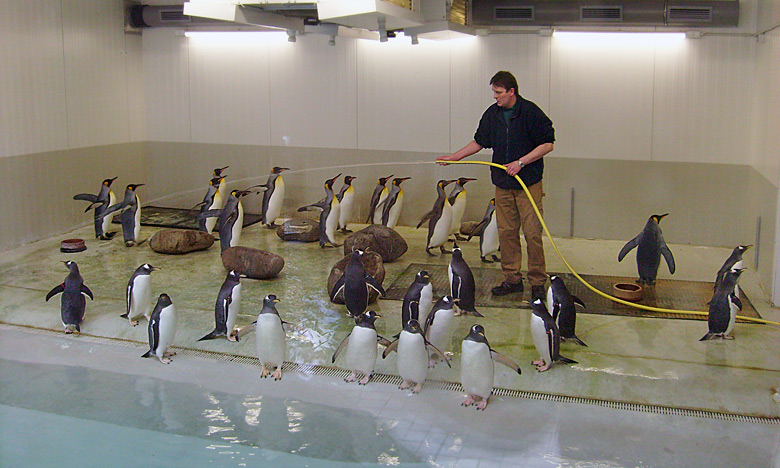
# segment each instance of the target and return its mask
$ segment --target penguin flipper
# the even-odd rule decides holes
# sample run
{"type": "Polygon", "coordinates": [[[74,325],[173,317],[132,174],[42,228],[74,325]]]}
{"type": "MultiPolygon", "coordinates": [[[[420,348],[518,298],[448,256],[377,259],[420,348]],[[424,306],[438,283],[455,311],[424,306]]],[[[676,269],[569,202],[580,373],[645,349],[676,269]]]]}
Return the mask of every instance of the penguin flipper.
{"type": "Polygon", "coordinates": [[[660,250],[666,262],[668,267],[671,274],[674,274],[675,270],[675,262],[672,253],[662,238],[660,245],[660,250]]]}
{"type": "Polygon", "coordinates": [[[579,345],[587,347],[587,344],[585,343],[575,335],[568,339],[570,339],[572,340],[579,345]]]}
{"type": "Polygon", "coordinates": [[[246,334],[256,329],[256,321],[250,324],[243,327],[237,330],[235,334],[236,338],[239,339],[246,334]]]}
{"type": "Polygon", "coordinates": [[[382,286],[376,279],[371,276],[367,274],[365,280],[366,278],[366,284],[370,287],[378,292],[381,296],[385,296],[386,292],[382,286]]]}
{"type": "Polygon", "coordinates": [[[416,227],[416,228],[420,228],[424,222],[429,220],[433,218],[435,215],[433,210],[430,211],[424,215],[416,227]]]}
{"type": "Polygon", "coordinates": [[[469,235],[466,241],[470,241],[472,237],[477,235],[481,235],[482,233],[486,228],[489,223],[490,219],[484,219],[474,227],[472,231],[469,235]]]}
{"type": "Polygon", "coordinates": [[[737,297],[734,293],[730,293],[729,297],[733,303],[737,306],[740,311],[743,309],[743,305],[739,297],[737,297]]]}
{"type": "Polygon", "coordinates": [[[438,355],[445,359],[445,361],[450,368],[452,367],[451,364],[449,357],[426,339],[425,338],[425,342],[426,346],[430,346],[438,355]]]}
{"type": "Polygon", "coordinates": [[[392,351],[397,351],[397,347],[399,342],[399,339],[397,338],[386,347],[382,354],[383,359],[387,357],[392,351]]]}
{"type": "Polygon", "coordinates": [[[118,211],[124,208],[124,207],[128,205],[122,201],[122,202],[109,206],[100,216],[100,218],[103,218],[114,212],[118,211]]]}
{"type": "Polygon", "coordinates": [[[559,355],[559,361],[563,363],[570,364],[578,364],[578,362],[574,360],[559,355]]]}
{"type": "Polygon", "coordinates": [[[490,348],[491,355],[494,360],[508,367],[514,371],[518,374],[521,374],[521,370],[519,366],[513,361],[504,355],[490,348]]]}
{"type": "Polygon", "coordinates": [[[145,353],[145,354],[140,357],[144,358],[148,358],[152,356],[153,351],[150,348],[150,350],[145,353]]]}
{"type": "Polygon", "coordinates": [[[640,241],[642,237],[641,231],[637,236],[625,244],[621,250],[618,255],[618,259],[619,263],[625,256],[629,252],[634,248],[638,246],[640,241]]]}
{"type": "Polygon", "coordinates": [[[334,353],[332,357],[332,363],[335,363],[337,357],[341,352],[347,345],[349,341],[350,333],[343,339],[334,353]]]}
{"type": "Polygon", "coordinates": [[[97,200],[97,195],[82,193],[83,194],[78,194],[73,197],[74,200],[80,200],[87,201],[91,203],[95,203],[99,200],[97,200]]]}
{"type": "Polygon", "coordinates": [[[121,314],[120,317],[123,318],[127,319],[129,317],[129,313],[123,313],[125,314],[121,314]]]}
{"type": "Polygon", "coordinates": [[[572,295],[571,296],[573,300],[576,305],[580,305],[581,307],[585,308],[586,306],[582,300],[576,296],[572,295]]]}
{"type": "Polygon", "coordinates": [[[196,341],[202,341],[214,339],[215,337],[220,336],[215,328],[214,330],[196,341]]]}
{"type": "Polygon", "coordinates": [[[214,210],[209,210],[199,213],[196,217],[197,220],[199,220],[211,217],[219,217],[221,214],[223,210],[221,209],[216,209],[214,210]]]}
{"type": "Polygon", "coordinates": [[[94,300],[94,297],[92,291],[84,284],[82,284],[81,287],[81,292],[85,294],[90,297],[91,300],[94,300]]]}
{"type": "Polygon", "coordinates": [[[552,314],[553,320],[556,321],[561,309],[561,307],[560,303],[556,302],[553,305],[552,314]]]}
{"type": "Polygon", "coordinates": [[[64,290],[64,283],[63,283],[56,286],[46,295],[46,301],[47,301],[52,297],[57,294],[62,293],[64,290]]]}
{"type": "Polygon", "coordinates": [[[335,300],[339,293],[344,289],[345,285],[345,279],[343,275],[342,276],[336,283],[334,286],[332,291],[331,292],[330,298],[331,302],[335,302],[335,300]]]}
{"type": "Polygon", "coordinates": [[[377,340],[379,344],[386,347],[390,345],[391,343],[391,341],[381,336],[377,335],[377,340]]]}

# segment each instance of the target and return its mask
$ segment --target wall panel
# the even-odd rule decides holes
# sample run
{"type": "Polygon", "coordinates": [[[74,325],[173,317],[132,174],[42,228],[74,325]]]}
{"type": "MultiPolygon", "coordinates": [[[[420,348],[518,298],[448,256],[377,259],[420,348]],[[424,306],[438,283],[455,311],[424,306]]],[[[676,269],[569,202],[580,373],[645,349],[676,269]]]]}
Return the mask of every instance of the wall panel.
{"type": "Polygon", "coordinates": [[[147,139],[151,141],[165,141],[184,142],[191,141],[190,100],[190,90],[187,39],[183,36],[178,36],[173,28],[152,28],[143,31],[143,60],[147,139]]]}

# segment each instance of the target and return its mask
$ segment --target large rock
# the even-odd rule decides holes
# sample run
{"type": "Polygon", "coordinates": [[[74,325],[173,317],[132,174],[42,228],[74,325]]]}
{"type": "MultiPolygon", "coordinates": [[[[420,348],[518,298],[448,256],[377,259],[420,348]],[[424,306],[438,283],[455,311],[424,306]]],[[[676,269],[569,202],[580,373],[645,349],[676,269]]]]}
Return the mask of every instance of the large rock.
{"type": "Polygon", "coordinates": [[[268,279],[276,277],[283,268],[285,263],[284,259],[280,256],[276,254],[262,250],[239,246],[235,246],[227,249],[222,253],[222,259],[224,267],[229,271],[234,270],[253,279],[268,279]]]}
{"type": "Polygon", "coordinates": [[[278,237],[285,241],[314,242],[319,241],[319,222],[305,218],[294,218],[285,222],[280,226],[278,227],[276,232],[278,237]]]}
{"type": "Polygon", "coordinates": [[[377,252],[381,257],[383,262],[391,262],[399,258],[407,251],[408,247],[406,242],[401,235],[392,229],[378,224],[373,224],[360,231],[353,233],[346,237],[344,244],[344,254],[348,255],[356,248],[364,251],[377,252]]]}
{"type": "Polygon", "coordinates": [[[480,222],[474,221],[464,221],[461,225],[459,231],[459,233],[465,236],[467,236],[471,235],[474,231],[474,230],[479,223],[480,222]]]}
{"type": "MultiPolygon", "coordinates": [[[[385,277],[385,270],[383,264],[382,257],[377,253],[369,251],[364,253],[361,259],[367,273],[377,280],[378,283],[382,284],[385,277]]],[[[330,295],[337,281],[343,276],[345,268],[349,261],[351,255],[347,255],[333,266],[327,281],[327,294],[330,295]]],[[[369,287],[369,303],[375,302],[380,293],[369,287]]],[[[344,304],[343,290],[332,302],[339,304],[344,304]]]]}
{"type": "Polygon", "coordinates": [[[163,229],[153,234],[149,241],[150,248],[156,252],[166,254],[184,254],[195,251],[206,250],[214,243],[215,239],[211,234],[202,231],[179,229],[163,229]]]}

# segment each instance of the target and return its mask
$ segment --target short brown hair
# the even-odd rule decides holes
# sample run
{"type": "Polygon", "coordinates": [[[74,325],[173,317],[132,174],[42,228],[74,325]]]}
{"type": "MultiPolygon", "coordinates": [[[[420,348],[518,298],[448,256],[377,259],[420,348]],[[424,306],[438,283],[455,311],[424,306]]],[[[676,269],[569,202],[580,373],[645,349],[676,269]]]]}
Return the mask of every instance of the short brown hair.
{"type": "Polygon", "coordinates": [[[511,89],[515,89],[515,94],[518,95],[518,87],[516,78],[510,72],[506,71],[499,71],[492,77],[490,81],[490,85],[496,85],[494,86],[503,87],[507,92],[511,89]]]}

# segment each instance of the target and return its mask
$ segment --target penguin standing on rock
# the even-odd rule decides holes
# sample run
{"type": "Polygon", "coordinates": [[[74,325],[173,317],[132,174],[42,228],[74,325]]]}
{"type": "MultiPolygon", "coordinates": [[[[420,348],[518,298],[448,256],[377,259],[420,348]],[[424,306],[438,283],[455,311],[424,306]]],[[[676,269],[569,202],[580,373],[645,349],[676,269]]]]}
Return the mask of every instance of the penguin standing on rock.
{"type": "Polygon", "coordinates": [[[423,324],[427,322],[427,317],[433,305],[433,288],[430,279],[429,272],[422,270],[417,273],[413,282],[409,287],[402,302],[402,329],[410,319],[414,319],[423,324]]]}
{"type": "Polygon", "coordinates": [[[175,337],[177,325],[177,317],[175,307],[167,294],[161,293],[151,315],[148,327],[148,332],[150,349],[142,357],[147,358],[155,355],[163,364],[169,364],[171,361],[170,357],[177,353],[171,352],[170,349],[175,337]]]}
{"type": "Polygon", "coordinates": [[[459,315],[466,312],[479,317],[484,316],[476,310],[475,302],[476,296],[476,290],[475,281],[471,269],[463,258],[461,250],[454,241],[453,244],[452,257],[448,269],[448,273],[451,289],[451,294],[453,298],[458,300],[459,315]]]}
{"type": "MultiPolygon", "coordinates": [[[[427,318],[424,328],[424,335],[429,342],[437,349],[447,352],[451,352],[451,346],[453,329],[455,312],[455,305],[458,299],[453,299],[452,296],[445,295],[436,302],[427,318]]],[[[433,367],[440,360],[444,360],[447,356],[441,356],[435,353],[430,354],[429,367],[433,367]]]]}
{"type": "Polygon", "coordinates": [[[492,198],[489,203],[485,214],[482,220],[474,228],[467,240],[469,242],[474,235],[480,235],[480,255],[482,263],[491,263],[501,260],[495,255],[499,250],[499,244],[497,224],[495,213],[495,198],[492,198]],[[492,256],[492,261],[487,259],[488,254],[492,256]]]}
{"type": "Polygon", "coordinates": [[[138,325],[138,320],[141,316],[145,316],[149,321],[151,314],[151,302],[152,298],[151,283],[151,275],[152,271],[161,269],[146,263],[138,267],[131,276],[126,288],[126,312],[120,316],[123,318],[127,318],[132,326],[138,325]]]}
{"type": "Polygon", "coordinates": [[[337,196],[340,206],[340,211],[338,227],[343,233],[347,234],[353,232],[347,228],[348,224],[351,220],[354,203],[354,188],[351,182],[357,178],[355,177],[347,175],[344,179],[344,183],[337,196]]]}
{"type": "Polygon", "coordinates": [[[456,240],[467,240],[459,235],[460,228],[462,219],[465,212],[467,198],[466,195],[465,185],[467,182],[477,180],[473,178],[462,177],[456,180],[456,184],[448,196],[448,200],[452,208],[453,213],[450,230],[450,234],[453,234],[456,240]]]}
{"type": "Polygon", "coordinates": [[[267,180],[266,184],[262,185],[264,192],[262,206],[261,223],[271,229],[275,227],[275,221],[281,213],[285,192],[285,186],[281,173],[290,168],[274,166],[267,180]]]}
{"type": "Polygon", "coordinates": [[[121,211],[121,223],[125,245],[129,247],[139,244],[138,240],[138,236],[140,232],[141,206],[140,200],[135,189],[146,184],[128,184],[122,202],[109,206],[102,215],[103,217],[107,216],[116,211],[121,211]]]}
{"type": "Polygon", "coordinates": [[[284,322],[279,315],[275,305],[280,301],[275,294],[268,294],[263,301],[263,306],[255,322],[240,329],[237,333],[237,339],[252,330],[256,330],[256,347],[258,358],[262,366],[260,377],[264,378],[271,375],[275,381],[282,380],[282,368],[286,351],[286,333],[284,329],[284,322]]]}
{"type": "Polygon", "coordinates": [[[708,332],[699,341],[704,341],[719,338],[733,340],[732,332],[738,312],[742,309],[742,303],[738,296],[734,292],[740,275],[744,269],[732,269],[725,273],[718,285],[709,304],[708,323],[708,332]]]}
{"type": "Polygon", "coordinates": [[[65,278],[64,282],[55,287],[46,294],[46,301],[57,294],[62,293],[61,300],[61,319],[67,335],[76,332],[80,332],[80,324],[82,323],[85,313],[86,300],[83,295],[89,296],[91,300],[95,300],[93,294],[89,288],[85,285],[80,273],[77,263],[73,261],[65,261],[64,263],[69,270],[69,274],[65,278]]]}
{"type": "Polygon", "coordinates": [[[637,247],[636,259],[638,268],[639,280],[640,284],[654,285],[656,280],[662,254],[672,275],[675,271],[675,262],[672,254],[664,240],[659,224],[661,219],[668,215],[668,213],[660,215],[652,215],[648,220],[643,230],[637,236],[623,246],[617,258],[620,263],[628,252],[637,247]]]}
{"type": "Polygon", "coordinates": [[[494,361],[504,364],[518,374],[522,374],[519,366],[507,357],[490,348],[484,329],[481,325],[476,324],[471,327],[469,334],[462,340],[461,369],[461,381],[463,388],[467,395],[461,406],[467,406],[476,405],[477,410],[484,410],[492,393],[494,381],[494,361]]]}
{"type": "MultiPolygon", "coordinates": [[[[715,291],[727,272],[733,269],[743,269],[743,253],[753,245],[738,245],[720,268],[716,275],[715,283],[713,288],[715,291]]],[[[735,294],[738,298],[740,295],[738,286],[735,286],[735,294]]]]}
{"type": "Polygon", "coordinates": [[[314,204],[304,206],[298,209],[299,212],[305,211],[309,211],[313,209],[320,210],[319,239],[320,247],[323,248],[329,245],[333,247],[338,247],[335,238],[335,232],[339,224],[340,210],[340,204],[338,198],[334,195],[333,188],[334,181],[342,174],[338,175],[325,181],[324,186],[326,197],[314,204]]]}
{"type": "Polygon", "coordinates": [[[381,223],[381,211],[378,207],[381,202],[388,196],[389,191],[386,185],[387,181],[394,175],[389,175],[391,176],[379,178],[371,198],[366,223],[372,223],[377,224],[381,223]]]}
{"type": "Polygon", "coordinates": [[[356,323],[351,332],[342,341],[332,357],[332,363],[334,363],[339,354],[346,348],[346,357],[347,367],[351,370],[351,374],[344,381],[351,382],[357,381],[358,375],[363,376],[358,385],[365,385],[370,381],[375,368],[378,342],[389,344],[385,339],[377,335],[374,321],[380,316],[372,310],[368,310],[354,319],[356,323]]]}
{"type": "Polygon", "coordinates": [[[390,190],[386,198],[378,205],[378,210],[381,206],[381,224],[391,229],[394,229],[400,216],[403,206],[404,195],[400,185],[404,181],[409,179],[412,177],[398,177],[393,179],[390,190]]]}
{"type": "Polygon", "coordinates": [[[425,251],[430,255],[435,256],[430,251],[431,248],[439,247],[442,253],[452,253],[444,248],[444,244],[447,240],[450,230],[452,219],[452,208],[446,196],[445,187],[454,181],[450,180],[439,180],[437,183],[437,198],[431,210],[423,216],[417,226],[418,229],[425,221],[428,221],[428,234],[425,251]]]}
{"type": "Polygon", "coordinates": [[[572,364],[576,364],[577,362],[560,355],[560,335],[558,327],[553,318],[549,313],[545,305],[540,299],[536,299],[532,304],[532,311],[530,327],[534,344],[541,358],[539,361],[532,361],[533,365],[537,366],[537,371],[542,372],[548,370],[552,364],[558,362],[572,364]]]}
{"type": "Polygon", "coordinates": [[[108,231],[111,221],[114,217],[102,216],[108,207],[116,203],[116,197],[111,188],[112,183],[117,177],[112,178],[103,180],[100,191],[97,195],[88,194],[84,193],[75,195],[73,200],[82,200],[90,202],[90,205],[85,209],[85,213],[94,207],[94,219],[95,235],[97,239],[104,240],[110,240],[117,233],[108,231]]]}
{"type": "Polygon", "coordinates": [[[547,309],[553,311],[552,315],[558,326],[562,340],[571,340],[576,343],[583,346],[587,346],[584,342],[577,337],[575,333],[576,321],[576,313],[575,304],[585,308],[584,302],[576,296],[571,294],[565,284],[562,278],[556,275],[549,275],[551,284],[547,292],[547,309]]]}
{"type": "Polygon", "coordinates": [[[234,329],[235,322],[240,310],[241,292],[242,287],[240,280],[243,276],[232,269],[227,275],[219,291],[215,306],[215,327],[213,331],[198,340],[201,341],[213,339],[219,336],[226,336],[229,341],[238,341],[237,334],[234,329]]]}
{"type": "Polygon", "coordinates": [[[351,254],[349,261],[345,267],[343,276],[338,279],[331,292],[330,298],[332,302],[343,290],[344,302],[351,317],[358,317],[367,309],[369,301],[369,296],[368,287],[376,290],[381,296],[385,296],[385,291],[381,284],[366,271],[361,258],[363,254],[362,250],[356,249],[351,254]]]}
{"type": "Polygon", "coordinates": [[[403,381],[399,388],[403,390],[411,387],[413,393],[419,393],[427,376],[428,366],[428,349],[429,345],[440,356],[444,357],[449,367],[451,367],[450,361],[443,352],[429,343],[425,338],[419,323],[412,318],[405,326],[398,338],[389,345],[383,352],[383,359],[393,351],[398,351],[397,365],[399,373],[403,381]]]}

